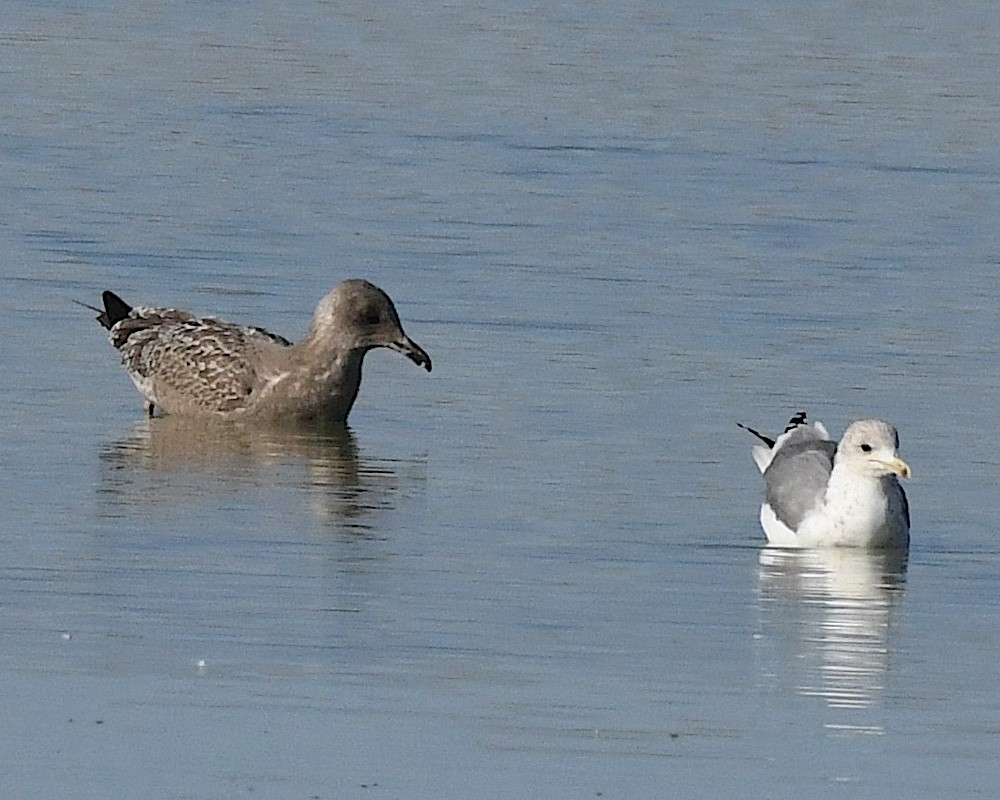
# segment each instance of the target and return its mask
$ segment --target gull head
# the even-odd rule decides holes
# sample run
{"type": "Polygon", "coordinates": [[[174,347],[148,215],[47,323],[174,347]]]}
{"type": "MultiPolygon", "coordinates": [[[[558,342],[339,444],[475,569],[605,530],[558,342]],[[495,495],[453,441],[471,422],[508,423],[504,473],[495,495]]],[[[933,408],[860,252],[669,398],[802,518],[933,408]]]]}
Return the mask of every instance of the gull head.
{"type": "Polygon", "coordinates": [[[425,351],[405,334],[393,303],[386,293],[368,281],[360,279],[349,279],[340,283],[320,301],[316,309],[310,331],[310,338],[320,341],[330,341],[342,348],[364,352],[380,346],[400,353],[429,372],[432,368],[431,359],[425,351]]]}
{"type": "Polygon", "coordinates": [[[855,472],[877,478],[892,475],[908,479],[911,475],[911,470],[908,464],[898,456],[898,433],[892,425],[882,420],[867,419],[853,422],[846,430],[838,446],[834,464],[841,464],[855,472]]]}

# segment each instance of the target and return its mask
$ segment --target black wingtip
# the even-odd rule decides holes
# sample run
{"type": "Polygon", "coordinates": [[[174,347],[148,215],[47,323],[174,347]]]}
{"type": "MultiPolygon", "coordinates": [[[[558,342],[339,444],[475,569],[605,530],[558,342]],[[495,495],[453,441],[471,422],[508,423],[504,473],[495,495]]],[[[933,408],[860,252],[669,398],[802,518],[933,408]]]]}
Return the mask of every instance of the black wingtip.
{"type": "Polygon", "coordinates": [[[123,319],[127,318],[132,311],[132,307],[111,291],[103,291],[102,298],[105,310],[97,317],[97,321],[104,327],[109,330],[116,324],[123,319]]]}
{"type": "Polygon", "coordinates": [[[807,424],[807,416],[805,411],[799,411],[794,414],[789,421],[784,432],[787,433],[796,427],[807,424]]]}
{"type": "Polygon", "coordinates": [[[746,425],[736,422],[737,426],[747,431],[765,443],[769,448],[773,448],[776,441],[762,434],[756,430],[746,425]]]}

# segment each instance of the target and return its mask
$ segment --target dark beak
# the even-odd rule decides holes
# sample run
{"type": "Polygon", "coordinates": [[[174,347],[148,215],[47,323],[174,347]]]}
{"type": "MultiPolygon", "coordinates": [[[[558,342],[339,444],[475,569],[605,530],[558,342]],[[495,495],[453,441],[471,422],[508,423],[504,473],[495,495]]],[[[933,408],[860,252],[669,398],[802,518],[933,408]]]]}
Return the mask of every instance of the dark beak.
{"type": "Polygon", "coordinates": [[[408,337],[404,335],[401,340],[392,343],[386,346],[405,356],[419,366],[423,366],[429,373],[432,369],[432,363],[430,358],[425,351],[408,337]]]}

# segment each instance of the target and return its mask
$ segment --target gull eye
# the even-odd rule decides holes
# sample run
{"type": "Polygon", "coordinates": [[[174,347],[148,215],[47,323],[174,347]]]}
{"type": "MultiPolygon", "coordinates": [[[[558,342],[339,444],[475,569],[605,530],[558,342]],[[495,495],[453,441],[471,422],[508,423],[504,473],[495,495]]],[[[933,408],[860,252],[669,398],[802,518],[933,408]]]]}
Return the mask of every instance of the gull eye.
{"type": "Polygon", "coordinates": [[[360,316],[361,322],[366,325],[375,326],[381,322],[381,316],[378,309],[374,307],[369,307],[361,311],[360,316]]]}
{"type": "Polygon", "coordinates": [[[868,453],[872,451],[872,447],[870,444],[864,443],[860,445],[860,448],[863,452],[868,453]]]}

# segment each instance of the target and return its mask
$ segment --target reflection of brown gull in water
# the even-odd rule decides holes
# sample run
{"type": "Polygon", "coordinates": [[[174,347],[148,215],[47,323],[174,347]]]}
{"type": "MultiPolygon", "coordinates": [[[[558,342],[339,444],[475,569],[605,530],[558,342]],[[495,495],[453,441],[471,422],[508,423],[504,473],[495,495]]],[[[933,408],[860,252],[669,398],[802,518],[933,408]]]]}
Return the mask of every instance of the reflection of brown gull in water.
{"type": "Polygon", "coordinates": [[[881,733],[883,724],[876,712],[881,703],[891,654],[894,613],[904,588],[907,552],[898,550],[876,552],[851,549],[788,550],[764,548],[761,553],[758,645],[763,658],[762,688],[768,691],[790,690],[801,696],[821,698],[825,703],[824,726],[831,730],[852,733],[881,733]]]}
{"type": "Polygon", "coordinates": [[[392,301],[382,290],[365,280],[344,280],[319,302],[306,337],[296,344],[258,327],[238,325],[176,309],[141,306],[132,307],[110,291],[103,294],[104,309],[96,319],[107,329],[111,344],[121,353],[123,366],[143,397],[150,416],[156,406],[168,414],[228,420],[261,420],[316,419],[345,422],[359,391],[364,355],[376,346],[396,350],[430,372],[432,363],[427,353],[405,334],[392,301]]]}
{"type": "Polygon", "coordinates": [[[129,436],[106,447],[100,458],[106,467],[101,491],[105,501],[113,505],[140,506],[161,503],[183,503],[193,496],[213,493],[225,496],[248,489],[292,487],[304,491],[319,515],[347,528],[367,529],[367,518],[380,509],[391,507],[399,488],[398,463],[361,458],[354,433],[344,425],[311,426],[303,428],[261,428],[173,416],[145,419],[137,424],[129,436]]]}

